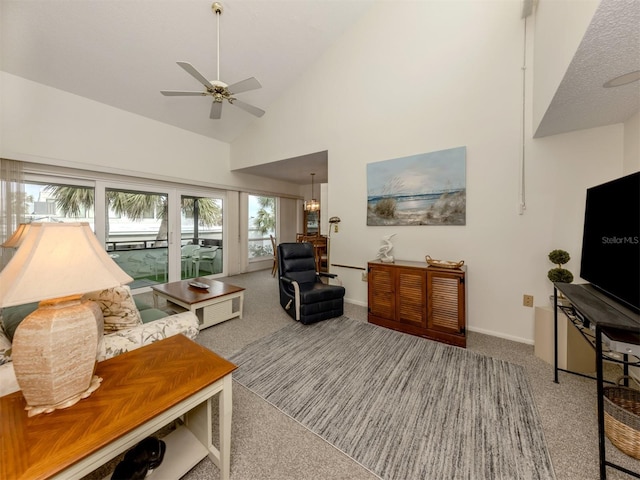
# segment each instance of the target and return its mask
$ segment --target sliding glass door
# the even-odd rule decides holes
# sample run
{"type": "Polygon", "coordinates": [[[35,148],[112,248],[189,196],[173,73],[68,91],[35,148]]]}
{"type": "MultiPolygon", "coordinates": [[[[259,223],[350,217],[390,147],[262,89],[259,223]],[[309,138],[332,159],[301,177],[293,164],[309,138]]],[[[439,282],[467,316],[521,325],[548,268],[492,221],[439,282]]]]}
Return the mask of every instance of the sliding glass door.
{"type": "Polygon", "coordinates": [[[105,193],[105,203],[108,214],[106,218],[105,237],[106,248],[110,255],[121,268],[135,279],[130,285],[132,289],[144,287],[168,281],[168,233],[169,229],[168,202],[168,193],[152,192],[106,188],[105,193]]]}
{"type": "Polygon", "coordinates": [[[205,276],[221,274],[223,270],[223,199],[219,197],[208,197],[188,195],[181,195],[181,231],[180,235],[181,263],[181,278],[195,278],[199,276],[205,276]]]}
{"type": "Polygon", "coordinates": [[[182,188],[178,185],[149,182],[124,183],[108,176],[96,179],[63,177],[55,174],[49,175],[32,172],[26,176],[25,193],[14,200],[23,210],[26,222],[88,222],[98,238],[104,242],[105,249],[117,264],[135,280],[130,285],[132,289],[147,288],[154,284],[204,276],[223,276],[226,263],[224,253],[223,207],[226,200],[225,192],[196,187],[182,188]]]}

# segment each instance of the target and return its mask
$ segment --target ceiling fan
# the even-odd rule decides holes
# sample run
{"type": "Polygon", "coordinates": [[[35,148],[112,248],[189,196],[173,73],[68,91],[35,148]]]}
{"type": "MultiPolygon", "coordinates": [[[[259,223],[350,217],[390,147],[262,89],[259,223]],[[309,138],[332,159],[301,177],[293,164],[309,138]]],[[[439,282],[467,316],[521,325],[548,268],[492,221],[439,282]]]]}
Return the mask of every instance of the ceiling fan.
{"type": "Polygon", "coordinates": [[[205,77],[188,62],[178,62],[176,63],[197,80],[204,85],[206,91],[161,91],[161,94],[167,96],[205,96],[210,95],[213,99],[210,115],[210,119],[220,119],[224,100],[260,118],[266,111],[237,99],[233,95],[240,93],[261,88],[261,85],[256,78],[252,77],[230,85],[226,84],[220,80],[220,41],[219,22],[223,9],[220,3],[214,2],[211,7],[217,18],[217,79],[210,81],[205,77]]]}

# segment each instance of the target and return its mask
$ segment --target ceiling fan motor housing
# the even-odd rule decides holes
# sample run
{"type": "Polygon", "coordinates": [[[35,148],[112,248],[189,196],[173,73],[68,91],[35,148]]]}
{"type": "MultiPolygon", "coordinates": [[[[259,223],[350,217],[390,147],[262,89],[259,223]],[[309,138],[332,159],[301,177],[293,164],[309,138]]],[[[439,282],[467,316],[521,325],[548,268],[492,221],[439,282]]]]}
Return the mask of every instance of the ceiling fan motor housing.
{"type": "Polygon", "coordinates": [[[168,96],[187,96],[208,95],[213,98],[213,102],[210,115],[211,119],[219,119],[221,115],[221,107],[224,100],[244,110],[253,115],[260,117],[265,114],[264,110],[236,99],[232,90],[237,94],[247,91],[261,88],[260,83],[253,77],[235,83],[230,86],[219,80],[220,76],[220,64],[219,17],[223,10],[220,3],[214,2],[211,8],[218,18],[217,39],[217,69],[218,79],[214,80],[209,80],[205,77],[188,62],[177,62],[183,69],[202,84],[205,88],[206,92],[180,91],[161,91],[162,94],[168,96]]]}

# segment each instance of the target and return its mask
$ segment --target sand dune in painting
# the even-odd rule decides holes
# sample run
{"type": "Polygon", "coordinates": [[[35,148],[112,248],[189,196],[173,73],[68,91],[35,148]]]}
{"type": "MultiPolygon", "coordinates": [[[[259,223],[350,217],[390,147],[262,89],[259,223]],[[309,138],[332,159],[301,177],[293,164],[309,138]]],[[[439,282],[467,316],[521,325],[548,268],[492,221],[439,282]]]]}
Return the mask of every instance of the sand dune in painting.
{"type": "Polygon", "coordinates": [[[415,225],[466,225],[466,189],[450,193],[444,193],[430,201],[389,197],[369,201],[367,212],[367,225],[374,226],[415,225]]]}

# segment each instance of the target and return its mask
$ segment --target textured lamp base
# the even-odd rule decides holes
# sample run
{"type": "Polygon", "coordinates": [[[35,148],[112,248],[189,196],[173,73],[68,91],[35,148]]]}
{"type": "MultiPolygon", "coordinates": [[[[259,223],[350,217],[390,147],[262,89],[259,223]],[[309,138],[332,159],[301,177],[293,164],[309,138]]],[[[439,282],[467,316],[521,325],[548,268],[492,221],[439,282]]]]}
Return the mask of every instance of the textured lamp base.
{"type": "Polygon", "coordinates": [[[103,333],[103,320],[101,311],[95,303],[90,301],[80,302],[80,296],[74,296],[41,303],[38,309],[22,321],[15,333],[13,345],[13,361],[17,381],[26,400],[29,416],[68,407],[87,397],[99,387],[101,379],[94,376],[98,343],[103,333]]]}
{"type": "Polygon", "coordinates": [[[70,407],[82,399],[86,398],[91,395],[94,391],[98,389],[102,381],[102,378],[95,375],[92,378],[89,388],[86,390],[77,394],[70,398],[57,404],[51,405],[40,405],[36,406],[28,405],[24,408],[28,411],[28,416],[31,417],[43,413],[50,413],[57,409],[62,409],[70,407]]]}

